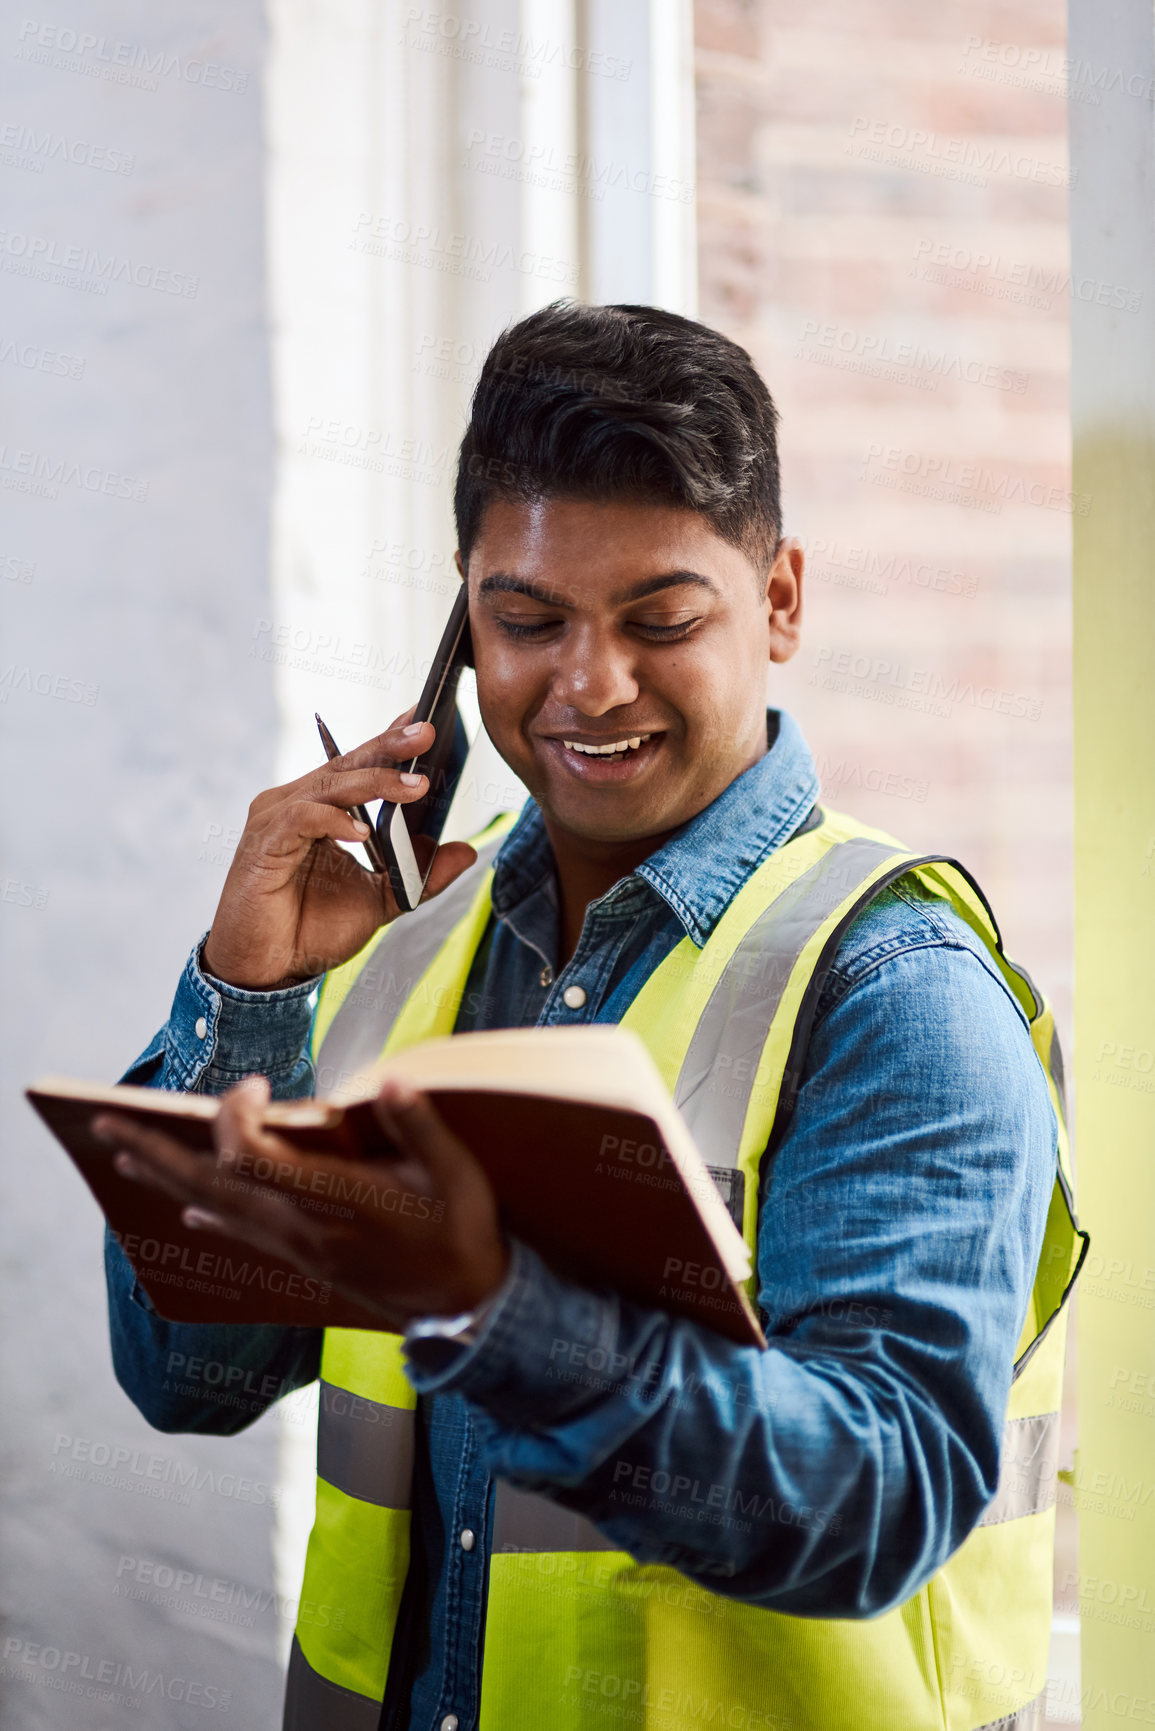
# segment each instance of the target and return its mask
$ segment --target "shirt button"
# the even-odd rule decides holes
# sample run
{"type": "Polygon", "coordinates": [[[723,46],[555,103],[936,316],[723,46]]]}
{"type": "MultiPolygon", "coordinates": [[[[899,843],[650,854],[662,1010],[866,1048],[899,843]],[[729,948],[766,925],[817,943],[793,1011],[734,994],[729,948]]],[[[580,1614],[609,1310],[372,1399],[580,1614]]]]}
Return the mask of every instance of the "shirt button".
{"type": "Polygon", "coordinates": [[[440,1723],[440,1731],[458,1731],[458,1717],[452,1713],[445,1715],[440,1723]]]}
{"type": "Polygon", "coordinates": [[[196,1020],[195,1027],[195,1033],[197,1038],[201,1040],[206,1038],[208,1029],[208,1025],[205,1018],[202,1016],[196,1020]]]}
{"type": "Polygon", "coordinates": [[[539,983],[543,988],[547,988],[553,983],[553,971],[547,964],[541,969],[539,977],[539,983]]]}
{"type": "Polygon", "coordinates": [[[460,1535],[460,1544],[462,1549],[467,1552],[472,1551],[475,1543],[475,1534],[470,1528],[464,1528],[460,1535]]]}
{"type": "Polygon", "coordinates": [[[575,1010],[582,1008],[585,1004],[587,999],[586,991],[579,985],[571,985],[563,992],[563,1001],[566,1007],[575,1010]]]}

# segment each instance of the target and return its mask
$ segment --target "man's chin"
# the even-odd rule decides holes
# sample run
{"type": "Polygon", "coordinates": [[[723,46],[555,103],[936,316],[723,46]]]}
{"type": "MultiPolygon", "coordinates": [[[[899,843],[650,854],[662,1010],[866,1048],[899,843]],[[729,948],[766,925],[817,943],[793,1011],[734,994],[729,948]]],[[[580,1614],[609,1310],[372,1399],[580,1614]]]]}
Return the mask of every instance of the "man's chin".
{"type": "Polygon", "coordinates": [[[634,846],[652,838],[657,843],[685,820],[675,814],[668,814],[655,805],[639,811],[636,806],[629,811],[591,811],[587,803],[563,799],[555,800],[543,789],[543,797],[535,796],[548,826],[567,835],[580,843],[610,846],[634,846]]]}

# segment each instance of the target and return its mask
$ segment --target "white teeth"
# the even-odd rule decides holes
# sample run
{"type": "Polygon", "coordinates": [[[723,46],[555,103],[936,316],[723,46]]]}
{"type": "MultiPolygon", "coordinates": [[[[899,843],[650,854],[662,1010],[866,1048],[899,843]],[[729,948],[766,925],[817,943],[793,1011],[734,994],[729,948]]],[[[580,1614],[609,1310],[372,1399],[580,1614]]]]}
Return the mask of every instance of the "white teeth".
{"type": "Polygon", "coordinates": [[[629,749],[637,749],[651,737],[650,735],[632,737],[601,746],[585,744],[568,740],[563,741],[566,748],[584,754],[606,756],[625,753],[629,749]]]}

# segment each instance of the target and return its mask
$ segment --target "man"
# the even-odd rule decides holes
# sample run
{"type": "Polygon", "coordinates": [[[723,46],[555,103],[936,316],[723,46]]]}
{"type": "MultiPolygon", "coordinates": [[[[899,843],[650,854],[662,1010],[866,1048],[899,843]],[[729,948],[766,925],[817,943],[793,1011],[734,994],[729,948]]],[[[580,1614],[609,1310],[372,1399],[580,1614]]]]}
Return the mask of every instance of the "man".
{"type": "Polygon", "coordinates": [[[1062,1328],[1051,1328],[1074,1264],[1049,1011],[1004,957],[986,909],[963,875],[820,808],[813,760],[790,718],[765,706],[767,668],[799,646],[803,552],[781,534],[774,405],[744,350],[698,324],[650,308],[561,306],[532,315],[499,338],[483,369],[462,448],[455,502],[485,727],[534,797],[509,833],[442,849],[423,908],[400,919],[383,880],[351,865],[336,844],[364,834],[348,808],[425,791],[395,768],[431,744],[431,729],[401,721],[354,753],[255,800],[210,932],[189,958],[169,1021],[126,1080],[228,1095],[218,1129],[221,1164],[275,1175],[222,1184],[166,1139],[104,1121],[122,1170],[181,1199],[187,1220],[281,1252],[381,1316],[383,1332],[188,1327],[158,1318],[113,1240],[107,1250],[114,1361],[123,1387],[159,1429],[233,1433],[282,1393],[322,1376],[318,1507],[289,1682],[287,1726],[502,1731],[603,1725],[608,1715],[658,1731],[694,1726],[910,1728],[1036,1725],[1045,1681],[1062,1328]],[[487,1179],[424,1098],[393,1084],[376,1108],[402,1156],[396,1179],[413,1206],[341,1220],[292,1208],[281,1189],[333,1164],[294,1154],[257,1122],[263,1100],[306,1095],[360,1048],[374,1056],[439,1031],[589,1022],[636,1026],[670,1081],[754,1249],[767,1350],[737,1348],[704,1328],[565,1281],[502,1231],[487,1179]],[[173,1382],[170,1364],[225,1365],[245,1400],[173,1382]]]}

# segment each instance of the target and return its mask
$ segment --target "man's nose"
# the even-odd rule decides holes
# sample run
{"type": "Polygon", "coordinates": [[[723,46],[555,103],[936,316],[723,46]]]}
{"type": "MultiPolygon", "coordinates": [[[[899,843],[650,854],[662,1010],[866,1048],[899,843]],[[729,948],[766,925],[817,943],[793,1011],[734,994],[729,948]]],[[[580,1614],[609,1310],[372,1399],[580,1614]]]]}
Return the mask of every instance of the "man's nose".
{"type": "Polygon", "coordinates": [[[555,702],[589,716],[598,716],[636,701],[639,693],[632,648],[615,634],[587,626],[568,631],[559,651],[560,659],[551,685],[555,702]]]}

